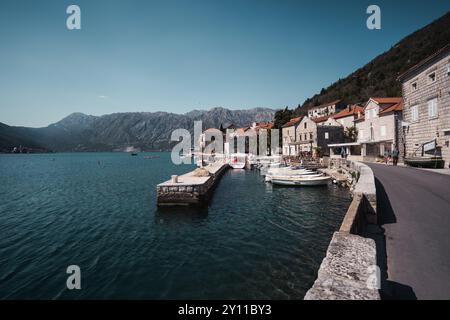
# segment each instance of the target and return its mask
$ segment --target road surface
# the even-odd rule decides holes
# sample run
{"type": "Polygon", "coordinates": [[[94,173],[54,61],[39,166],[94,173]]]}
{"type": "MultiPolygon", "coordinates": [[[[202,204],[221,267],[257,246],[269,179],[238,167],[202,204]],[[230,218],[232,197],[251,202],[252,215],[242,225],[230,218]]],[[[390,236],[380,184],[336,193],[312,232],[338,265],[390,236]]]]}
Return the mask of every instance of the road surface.
{"type": "Polygon", "coordinates": [[[384,292],[384,298],[405,299],[450,299],[450,176],[412,168],[387,166],[378,164],[368,164],[372,169],[376,178],[379,223],[385,231],[385,258],[387,258],[387,279],[384,292]]]}

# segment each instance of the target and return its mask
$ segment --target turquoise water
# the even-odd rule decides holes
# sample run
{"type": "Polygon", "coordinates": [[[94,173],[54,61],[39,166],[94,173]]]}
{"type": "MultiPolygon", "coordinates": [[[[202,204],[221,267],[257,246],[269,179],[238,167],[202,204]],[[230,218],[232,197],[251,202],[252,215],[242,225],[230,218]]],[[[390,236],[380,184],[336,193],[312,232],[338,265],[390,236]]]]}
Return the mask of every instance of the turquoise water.
{"type": "Polygon", "coordinates": [[[348,190],[333,186],[314,188],[277,188],[265,183],[257,171],[228,171],[223,177],[208,208],[202,209],[156,209],[156,184],[168,179],[171,174],[180,174],[193,169],[193,165],[174,166],[171,162],[169,153],[147,153],[134,157],[121,153],[76,153],[72,154],[0,155],[0,299],[297,299],[301,299],[313,282],[333,232],[338,229],[350,201],[348,190]],[[81,290],[67,290],[66,285],[66,267],[77,264],[81,269],[81,290]],[[144,155],[152,155],[160,158],[145,159],[144,155]]]}

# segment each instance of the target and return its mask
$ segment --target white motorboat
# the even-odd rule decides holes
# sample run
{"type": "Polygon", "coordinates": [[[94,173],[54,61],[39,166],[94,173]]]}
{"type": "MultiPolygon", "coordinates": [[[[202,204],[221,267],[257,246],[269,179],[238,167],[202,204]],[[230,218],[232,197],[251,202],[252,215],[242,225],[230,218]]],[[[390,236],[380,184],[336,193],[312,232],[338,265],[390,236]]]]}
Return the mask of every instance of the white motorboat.
{"type": "Polygon", "coordinates": [[[310,172],[315,172],[313,171],[308,169],[300,168],[285,167],[281,167],[275,168],[277,167],[273,168],[269,168],[267,171],[267,174],[292,174],[310,172]]]}
{"type": "Polygon", "coordinates": [[[311,177],[323,177],[324,175],[320,173],[312,172],[305,172],[307,173],[288,174],[284,174],[266,175],[265,180],[267,182],[272,182],[273,179],[287,179],[292,178],[311,177]]]}
{"type": "Polygon", "coordinates": [[[261,174],[266,176],[277,175],[299,175],[312,174],[316,174],[317,172],[307,169],[299,169],[288,167],[283,167],[279,168],[270,168],[267,170],[261,172],[261,174]]]}
{"type": "Polygon", "coordinates": [[[288,177],[273,177],[271,182],[275,185],[292,186],[314,186],[327,185],[328,183],[331,179],[331,177],[322,175],[320,176],[310,176],[288,177]]]}
{"type": "Polygon", "coordinates": [[[231,155],[230,159],[229,164],[233,169],[244,169],[246,165],[246,155],[233,154],[235,155],[231,155]]]}

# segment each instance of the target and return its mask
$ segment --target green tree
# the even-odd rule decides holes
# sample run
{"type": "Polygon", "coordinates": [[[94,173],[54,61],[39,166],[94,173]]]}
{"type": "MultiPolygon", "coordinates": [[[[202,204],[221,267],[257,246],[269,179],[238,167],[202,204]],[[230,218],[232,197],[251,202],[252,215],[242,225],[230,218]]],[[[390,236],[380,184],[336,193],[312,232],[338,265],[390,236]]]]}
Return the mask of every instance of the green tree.
{"type": "Polygon", "coordinates": [[[274,126],[275,128],[279,129],[291,119],[293,115],[293,111],[287,107],[283,110],[279,110],[275,113],[274,126]]]}
{"type": "Polygon", "coordinates": [[[353,126],[345,129],[344,134],[345,139],[350,142],[356,142],[357,140],[358,135],[358,131],[356,127],[354,126],[353,126]]]}

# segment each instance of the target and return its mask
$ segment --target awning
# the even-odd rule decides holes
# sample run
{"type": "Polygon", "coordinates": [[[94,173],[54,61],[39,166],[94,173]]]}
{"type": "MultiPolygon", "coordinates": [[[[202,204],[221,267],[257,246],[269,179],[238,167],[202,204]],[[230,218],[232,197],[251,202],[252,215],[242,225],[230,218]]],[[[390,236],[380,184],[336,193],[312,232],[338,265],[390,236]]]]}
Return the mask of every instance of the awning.
{"type": "Polygon", "coordinates": [[[333,144],[329,144],[328,147],[342,147],[357,146],[361,145],[361,143],[355,142],[351,143],[347,143],[333,144]]]}
{"type": "Polygon", "coordinates": [[[384,140],[374,140],[364,141],[358,142],[361,144],[373,144],[387,142],[393,142],[393,139],[386,139],[384,140]]]}

